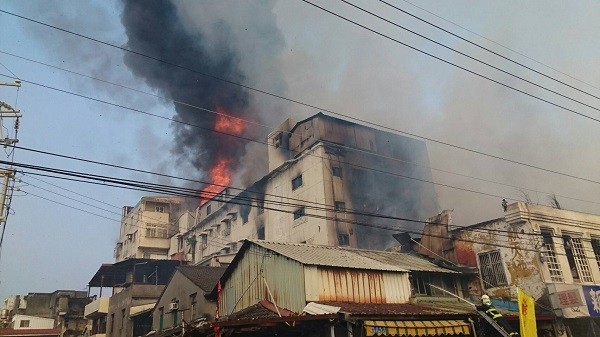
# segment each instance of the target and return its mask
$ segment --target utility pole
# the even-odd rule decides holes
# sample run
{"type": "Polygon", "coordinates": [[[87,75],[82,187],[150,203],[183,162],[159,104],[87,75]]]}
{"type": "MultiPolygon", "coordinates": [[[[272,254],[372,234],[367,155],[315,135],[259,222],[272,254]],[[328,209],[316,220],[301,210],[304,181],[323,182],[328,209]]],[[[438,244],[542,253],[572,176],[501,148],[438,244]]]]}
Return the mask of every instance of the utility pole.
{"type": "MultiPolygon", "coordinates": [[[[5,148],[12,147],[18,142],[17,136],[20,123],[21,114],[19,110],[0,100],[0,145],[5,148]],[[6,120],[14,120],[12,136],[9,131],[11,129],[4,125],[6,120]],[[6,129],[8,134],[3,134],[6,129]]],[[[6,226],[8,216],[11,209],[10,207],[15,185],[15,171],[11,164],[0,170],[0,181],[2,185],[0,187],[0,227],[2,228],[0,236],[0,252],[1,252],[6,226]]],[[[21,86],[21,81],[17,79],[13,82],[0,82],[0,86],[16,87],[17,91],[21,86]]],[[[14,152],[6,154],[10,157],[11,161],[14,156],[14,152]]],[[[14,151],[13,147],[10,151],[14,151]]]]}

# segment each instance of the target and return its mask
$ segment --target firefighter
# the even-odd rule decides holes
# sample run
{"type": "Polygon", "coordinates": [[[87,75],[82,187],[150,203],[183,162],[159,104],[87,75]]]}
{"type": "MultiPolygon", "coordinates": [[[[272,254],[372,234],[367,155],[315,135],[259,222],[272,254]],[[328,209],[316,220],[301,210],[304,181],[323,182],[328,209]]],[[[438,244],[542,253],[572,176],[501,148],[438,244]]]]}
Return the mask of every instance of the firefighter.
{"type": "Polygon", "coordinates": [[[492,305],[491,300],[489,296],[484,294],[481,298],[483,304],[477,307],[478,310],[483,312],[491,318],[507,332],[509,336],[514,337],[518,337],[519,333],[515,331],[509,324],[499,311],[492,305]]]}

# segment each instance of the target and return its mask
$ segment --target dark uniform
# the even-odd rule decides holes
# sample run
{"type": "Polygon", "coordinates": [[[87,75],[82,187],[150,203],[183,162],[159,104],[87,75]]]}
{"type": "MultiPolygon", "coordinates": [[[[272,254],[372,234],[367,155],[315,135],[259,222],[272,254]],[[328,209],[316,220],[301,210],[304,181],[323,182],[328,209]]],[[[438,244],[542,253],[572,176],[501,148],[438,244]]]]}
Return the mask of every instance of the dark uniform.
{"type": "Polygon", "coordinates": [[[478,310],[483,312],[490,317],[508,333],[512,337],[516,337],[520,334],[514,330],[498,310],[490,304],[484,304],[477,307],[478,310]]]}

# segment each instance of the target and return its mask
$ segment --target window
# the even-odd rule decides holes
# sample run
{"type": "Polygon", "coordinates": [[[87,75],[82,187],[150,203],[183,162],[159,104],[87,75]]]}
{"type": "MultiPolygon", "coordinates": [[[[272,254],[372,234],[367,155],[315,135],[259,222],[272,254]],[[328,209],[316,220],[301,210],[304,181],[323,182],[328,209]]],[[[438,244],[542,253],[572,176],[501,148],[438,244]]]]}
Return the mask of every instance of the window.
{"type": "Polygon", "coordinates": [[[168,235],[166,225],[153,223],[146,223],[146,237],[155,238],[167,238],[168,235]]]}
{"type": "Polygon", "coordinates": [[[592,238],[591,241],[591,243],[595,257],[597,263],[599,268],[600,268],[600,239],[596,238],[592,238]]]}
{"type": "Polygon", "coordinates": [[[26,328],[30,326],[30,320],[21,320],[20,323],[20,327],[22,328],[26,328]]]}
{"type": "Polygon", "coordinates": [[[294,220],[298,219],[304,216],[305,214],[305,209],[306,208],[302,207],[294,211],[293,216],[294,216],[294,220]]]}
{"type": "Polygon", "coordinates": [[[552,230],[548,229],[541,229],[542,243],[543,243],[542,250],[543,255],[550,273],[551,281],[556,282],[563,282],[563,280],[560,263],[557,258],[553,240],[553,234],[552,230]]]}
{"type": "Polygon", "coordinates": [[[298,188],[303,185],[303,182],[302,175],[299,175],[299,176],[293,179],[292,180],[292,190],[294,190],[298,188]]]}
{"type": "Polygon", "coordinates": [[[345,246],[349,245],[349,235],[347,234],[338,234],[338,241],[340,246],[345,246]]]}
{"type": "Polygon", "coordinates": [[[230,221],[226,221],[225,223],[225,227],[222,234],[224,236],[229,236],[231,234],[231,230],[232,226],[230,221]]]}
{"type": "Polygon", "coordinates": [[[410,278],[413,294],[417,295],[436,296],[452,296],[447,293],[437,288],[443,289],[452,294],[457,294],[456,282],[455,279],[447,275],[443,275],[427,273],[419,273],[415,272],[410,275],[410,278]],[[429,286],[431,285],[436,287],[429,286]]]}
{"type": "Polygon", "coordinates": [[[206,214],[207,216],[211,214],[211,204],[208,204],[206,210],[206,214]]]}
{"type": "Polygon", "coordinates": [[[115,316],[113,312],[110,317],[110,333],[113,333],[114,331],[114,324],[115,316]]]}
{"type": "Polygon", "coordinates": [[[164,328],[164,307],[160,307],[162,308],[159,308],[159,324],[158,331],[162,331],[164,328]]]}
{"type": "Polygon", "coordinates": [[[332,175],[338,177],[343,177],[342,172],[342,168],[340,167],[332,167],[332,175]]]}
{"type": "Polygon", "coordinates": [[[490,252],[478,254],[480,270],[480,274],[482,279],[484,288],[489,288],[501,286],[508,284],[503,266],[502,259],[499,251],[492,251],[490,252]]]}
{"type": "Polygon", "coordinates": [[[567,258],[574,282],[591,282],[593,281],[587,259],[584,250],[581,238],[574,237],[566,234],[562,237],[567,258]]]}
{"type": "Polygon", "coordinates": [[[196,317],[197,313],[196,314],[197,304],[197,293],[194,293],[189,296],[190,298],[190,323],[196,317]]]}
{"type": "Polygon", "coordinates": [[[164,213],[164,206],[156,206],[155,208],[155,212],[164,213]]]}
{"type": "Polygon", "coordinates": [[[207,235],[204,234],[200,236],[201,240],[201,247],[202,249],[206,249],[208,245],[208,240],[207,235]]]}
{"type": "Polygon", "coordinates": [[[259,227],[257,231],[257,239],[262,240],[266,239],[265,238],[265,227],[259,227]]]}
{"type": "Polygon", "coordinates": [[[345,202],[341,201],[335,201],[334,203],[334,207],[336,211],[345,211],[346,207],[345,206],[345,202]]]}

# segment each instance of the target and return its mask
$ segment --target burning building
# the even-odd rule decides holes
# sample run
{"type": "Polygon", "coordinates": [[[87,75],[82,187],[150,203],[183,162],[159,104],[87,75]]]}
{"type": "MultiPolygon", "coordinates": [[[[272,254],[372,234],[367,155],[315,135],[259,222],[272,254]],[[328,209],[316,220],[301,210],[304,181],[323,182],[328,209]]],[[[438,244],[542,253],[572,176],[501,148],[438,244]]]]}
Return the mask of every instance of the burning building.
{"type": "Polygon", "coordinates": [[[212,198],[204,201],[196,211],[196,225],[180,236],[180,250],[188,253],[187,259],[202,264],[217,264],[228,263],[240,246],[240,241],[247,238],[284,242],[339,246],[381,250],[392,244],[394,231],[421,230],[419,223],[398,220],[398,218],[424,219],[438,208],[434,186],[424,181],[431,180],[426,146],[424,142],[335,118],[320,113],[296,123],[289,119],[268,135],[268,161],[269,173],[242,191],[231,188],[209,194],[212,198]]]}

